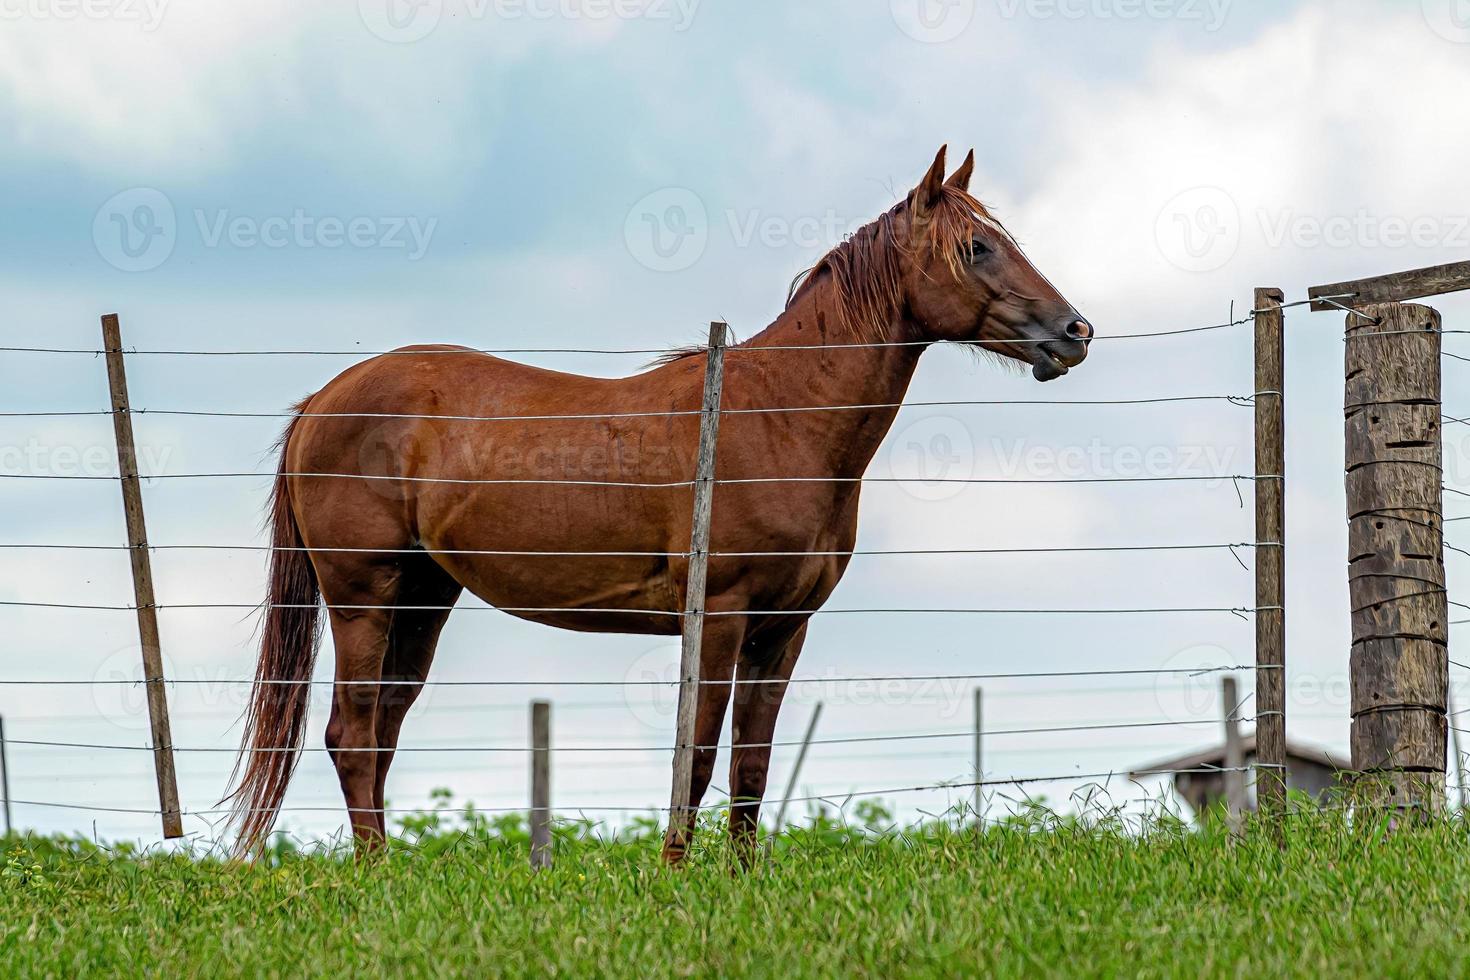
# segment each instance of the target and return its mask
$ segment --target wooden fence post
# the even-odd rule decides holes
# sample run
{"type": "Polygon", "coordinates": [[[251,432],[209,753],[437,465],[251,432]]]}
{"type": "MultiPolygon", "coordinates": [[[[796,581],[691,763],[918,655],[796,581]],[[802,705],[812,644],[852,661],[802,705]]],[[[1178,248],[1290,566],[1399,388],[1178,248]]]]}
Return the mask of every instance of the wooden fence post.
{"type": "Polygon", "coordinates": [[[1448,598],[1445,585],[1442,492],[1443,473],[1440,315],[1431,308],[1415,304],[1367,305],[1347,318],[1345,411],[1350,593],[1352,610],[1351,687],[1353,768],[1360,773],[1365,801],[1395,809],[1434,810],[1443,804],[1447,740],[1448,645],[1448,598]]]}
{"type": "Polygon", "coordinates": [[[683,852],[695,812],[691,801],[695,727],[700,684],[700,662],[705,611],[707,569],[717,440],[720,421],[725,353],[728,337],[727,323],[711,322],[700,422],[699,441],[693,488],[693,513],[687,586],[682,631],[680,683],[668,837],[665,851],[683,852]]]}
{"type": "Polygon", "coordinates": [[[799,776],[822,712],[823,702],[817,702],[815,706],[803,738],[802,744],[798,752],[786,790],[779,804],[772,834],[778,834],[783,825],[788,805],[797,790],[799,776]]]}
{"type": "Polygon", "coordinates": [[[530,831],[531,840],[530,863],[533,869],[549,868],[552,864],[553,854],[551,831],[550,774],[551,761],[550,736],[550,723],[551,703],[545,700],[534,700],[531,705],[531,798],[530,831]]]}
{"type": "Polygon", "coordinates": [[[1232,834],[1239,834],[1243,826],[1244,816],[1248,808],[1248,802],[1244,769],[1245,754],[1240,734],[1238,717],[1240,702],[1236,677],[1226,674],[1221,681],[1224,707],[1225,769],[1224,777],[1227,824],[1232,834]]]}
{"type": "Polygon", "coordinates": [[[172,839],[183,835],[157,612],[135,444],[118,315],[110,314],[102,316],[102,327],[131,564],[157,783],[164,838],[172,839]]]}
{"type": "Polygon", "coordinates": [[[977,823],[981,822],[984,789],[983,750],[983,688],[977,686],[974,691],[974,705],[973,720],[974,724],[973,743],[973,759],[975,787],[973,805],[977,823]]]}
{"type": "Polygon", "coordinates": [[[1283,292],[1275,287],[1255,290],[1255,431],[1256,569],[1256,788],[1259,813],[1280,836],[1286,796],[1286,733],[1285,502],[1284,342],[1283,292]]]}
{"type": "MultiPolygon", "coordinates": [[[[1470,796],[1467,796],[1467,786],[1465,760],[1461,745],[1460,728],[1451,721],[1447,724],[1450,730],[1452,754],[1457,788],[1457,809],[1465,810],[1470,796]]],[[[1452,687],[1447,687],[1446,709],[1448,718],[1453,720],[1456,716],[1455,702],[1452,687]]]]}
{"type": "Polygon", "coordinates": [[[3,796],[3,808],[5,835],[10,836],[13,831],[11,811],[11,797],[9,779],[9,768],[3,716],[0,716],[0,796],[3,796]]]}

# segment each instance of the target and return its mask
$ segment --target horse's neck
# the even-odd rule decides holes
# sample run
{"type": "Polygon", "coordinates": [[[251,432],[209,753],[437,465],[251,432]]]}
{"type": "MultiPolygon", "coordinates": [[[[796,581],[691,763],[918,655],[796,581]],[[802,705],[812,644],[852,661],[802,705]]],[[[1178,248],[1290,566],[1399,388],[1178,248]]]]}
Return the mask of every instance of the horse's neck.
{"type": "Polygon", "coordinates": [[[811,440],[822,444],[828,464],[838,475],[861,476],[890,428],[906,393],[924,346],[911,343],[912,335],[902,323],[890,324],[881,336],[860,337],[841,328],[833,307],[830,283],[821,280],[803,291],[773,324],[741,346],[745,348],[817,348],[830,345],[830,350],[804,349],[753,356],[760,359],[766,387],[779,406],[888,406],[874,408],[798,413],[787,417],[811,440]]]}

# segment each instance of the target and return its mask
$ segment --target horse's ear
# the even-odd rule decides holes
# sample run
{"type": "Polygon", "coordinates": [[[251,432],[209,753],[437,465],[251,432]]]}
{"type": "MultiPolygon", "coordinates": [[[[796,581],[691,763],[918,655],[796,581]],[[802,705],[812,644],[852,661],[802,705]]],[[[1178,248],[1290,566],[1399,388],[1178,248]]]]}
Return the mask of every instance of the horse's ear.
{"type": "Polygon", "coordinates": [[[909,196],[909,202],[916,218],[921,219],[927,217],[942,199],[945,173],[945,161],[947,146],[941,146],[931,167],[919,184],[909,196]]]}
{"type": "Polygon", "coordinates": [[[963,191],[968,191],[975,164],[975,154],[972,148],[963,162],[946,182],[947,185],[963,191]]]}

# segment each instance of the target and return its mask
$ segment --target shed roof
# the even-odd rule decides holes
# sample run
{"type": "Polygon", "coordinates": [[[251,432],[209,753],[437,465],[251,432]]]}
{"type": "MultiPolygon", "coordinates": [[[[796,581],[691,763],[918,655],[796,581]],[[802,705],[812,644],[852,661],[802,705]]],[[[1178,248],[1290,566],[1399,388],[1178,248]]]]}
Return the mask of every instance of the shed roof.
{"type": "MultiPolygon", "coordinates": [[[[1223,769],[1225,762],[1225,745],[1217,746],[1182,756],[1160,761],[1134,770],[1129,775],[1135,778],[1156,775],[1168,775],[1181,770],[1215,767],[1223,769]]],[[[1339,771],[1349,770],[1351,766],[1346,757],[1315,746],[1306,745],[1299,742],[1287,741],[1287,760],[1295,760],[1321,766],[1339,771]]],[[[1256,752],[1256,736],[1254,732],[1241,736],[1243,755],[1250,756],[1256,752]]]]}

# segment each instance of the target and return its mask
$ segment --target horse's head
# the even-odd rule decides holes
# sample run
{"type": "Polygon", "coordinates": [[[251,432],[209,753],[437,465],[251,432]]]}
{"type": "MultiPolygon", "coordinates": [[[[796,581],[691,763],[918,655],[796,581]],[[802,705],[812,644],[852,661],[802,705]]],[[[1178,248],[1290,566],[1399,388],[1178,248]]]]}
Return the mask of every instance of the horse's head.
{"type": "Polygon", "coordinates": [[[890,232],[898,240],[899,268],[905,313],[924,340],[970,343],[1030,364],[1037,379],[1044,382],[1062,376],[1085,359],[1094,332],[1091,325],[1032,264],[1009,233],[967,189],[974,167],[974,151],[946,181],[944,147],[923,180],[893,212],[890,232]]]}

